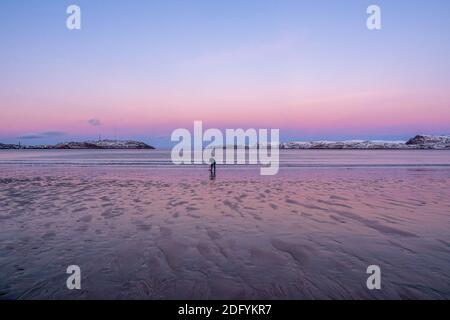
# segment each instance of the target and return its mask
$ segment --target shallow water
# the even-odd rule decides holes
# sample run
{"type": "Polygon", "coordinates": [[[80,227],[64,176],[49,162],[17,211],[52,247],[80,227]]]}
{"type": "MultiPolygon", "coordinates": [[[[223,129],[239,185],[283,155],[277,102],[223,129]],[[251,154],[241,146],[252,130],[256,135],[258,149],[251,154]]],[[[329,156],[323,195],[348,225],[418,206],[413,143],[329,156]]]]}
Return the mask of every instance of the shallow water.
{"type": "MultiPolygon", "coordinates": [[[[450,167],[450,150],[280,150],[279,167],[385,167],[399,166],[404,167],[427,166],[450,167]]],[[[40,166],[118,166],[156,168],[180,168],[173,164],[171,160],[171,152],[167,150],[0,150],[0,164],[16,164],[40,166]]],[[[259,165],[224,165],[234,169],[247,169],[251,167],[259,167],[259,165]]],[[[189,165],[196,168],[203,167],[200,165],[189,165]]],[[[257,154],[259,151],[250,151],[257,154]]]]}
{"type": "Polygon", "coordinates": [[[183,168],[125,165],[110,165],[111,157],[148,158],[148,152],[31,151],[14,158],[46,158],[51,162],[17,164],[7,151],[2,154],[0,169],[0,299],[226,299],[230,298],[271,299],[313,299],[318,298],[367,299],[450,299],[450,152],[403,151],[391,153],[372,151],[316,151],[295,156],[291,151],[281,157],[283,165],[278,176],[261,177],[257,168],[219,167],[215,179],[211,179],[205,168],[183,168]],[[74,263],[82,269],[82,291],[66,289],[66,268],[74,263]],[[382,290],[368,291],[366,268],[373,264],[381,266],[382,290]],[[54,158],[106,159],[106,164],[79,163],[52,165],[54,158]],[[286,161],[286,156],[300,159],[286,161]],[[299,167],[309,161],[311,166],[299,167]]]}

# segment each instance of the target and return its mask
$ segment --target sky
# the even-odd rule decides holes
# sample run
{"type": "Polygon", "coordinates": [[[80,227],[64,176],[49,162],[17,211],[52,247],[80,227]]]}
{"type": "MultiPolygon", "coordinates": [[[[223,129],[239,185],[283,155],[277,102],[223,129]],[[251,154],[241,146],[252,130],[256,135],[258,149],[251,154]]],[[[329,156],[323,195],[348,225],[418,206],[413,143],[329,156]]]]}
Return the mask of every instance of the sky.
{"type": "Polygon", "coordinates": [[[0,143],[39,144],[102,138],[137,139],[159,146],[169,146],[171,132],[178,127],[192,130],[194,120],[202,120],[205,128],[279,128],[282,140],[405,139],[420,133],[450,135],[450,0],[309,0],[58,0],[1,0],[0,5],[0,143]],[[75,4],[81,8],[81,30],[70,30],[66,28],[67,6],[75,4]],[[366,8],[374,3],[381,8],[381,30],[368,30],[366,8]]]}

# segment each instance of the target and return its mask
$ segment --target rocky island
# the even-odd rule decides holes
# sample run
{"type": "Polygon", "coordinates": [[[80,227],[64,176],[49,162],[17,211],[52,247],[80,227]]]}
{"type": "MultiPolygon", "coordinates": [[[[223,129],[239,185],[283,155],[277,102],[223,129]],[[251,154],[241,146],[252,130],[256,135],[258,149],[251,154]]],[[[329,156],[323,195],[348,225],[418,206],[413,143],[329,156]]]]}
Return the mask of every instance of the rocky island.
{"type": "Polygon", "coordinates": [[[450,135],[435,136],[431,135],[418,135],[406,141],[380,141],[358,140],[336,141],[303,141],[280,143],[280,149],[357,149],[423,149],[450,150],[450,135]]]}
{"type": "Polygon", "coordinates": [[[0,144],[0,149],[155,149],[154,147],[149,145],[142,142],[130,140],[111,140],[107,139],[105,140],[90,141],[78,142],[71,142],[59,143],[55,145],[46,145],[28,146],[12,144],[0,144]]]}

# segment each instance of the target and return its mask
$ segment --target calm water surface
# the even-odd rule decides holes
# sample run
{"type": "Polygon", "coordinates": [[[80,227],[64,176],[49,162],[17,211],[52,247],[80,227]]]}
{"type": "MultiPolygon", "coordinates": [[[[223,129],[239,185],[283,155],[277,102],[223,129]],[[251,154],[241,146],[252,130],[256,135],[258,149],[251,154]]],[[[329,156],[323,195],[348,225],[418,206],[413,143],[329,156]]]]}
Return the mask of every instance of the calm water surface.
{"type": "MultiPolygon", "coordinates": [[[[450,150],[330,150],[280,150],[280,167],[311,167],[346,166],[450,166],[450,150]]],[[[170,158],[170,151],[166,150],[0,150],[0,164],[49,165],[53,166],[60,165],[74,165],[78,166],[101,165],[143,166],[152,167],[175,167],[170,158]]],[[[233,165],[232,168],[244,166],[233,165]]]]}

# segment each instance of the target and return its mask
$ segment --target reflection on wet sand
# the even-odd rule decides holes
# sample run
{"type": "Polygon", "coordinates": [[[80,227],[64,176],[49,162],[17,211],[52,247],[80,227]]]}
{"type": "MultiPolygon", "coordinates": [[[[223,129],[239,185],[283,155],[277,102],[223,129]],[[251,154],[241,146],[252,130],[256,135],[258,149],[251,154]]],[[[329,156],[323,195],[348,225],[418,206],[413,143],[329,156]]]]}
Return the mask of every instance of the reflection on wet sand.
{"type": "Polygon", "coordinates": [[[450,199],[450,169],[373,168],[369,169],[283,169],[277,177],[260,177],[256,170],[220,170],[220,177],[198,170],[176,170],[97,168],[52,169],[16,166],[3,171],[0,180],[0,299],[95,298],[195,299],[200,298],[300,299],[327,298],[423,298],[450,299],[450,237],[449,233],[450,199]],[[82,271],[82,291],[68,291],[65,286],[67,265],[78,264],[82,271]],[[366,268],[373,263],[382,268],[382,290],[372,292],[366,288],[366,268]]]}

